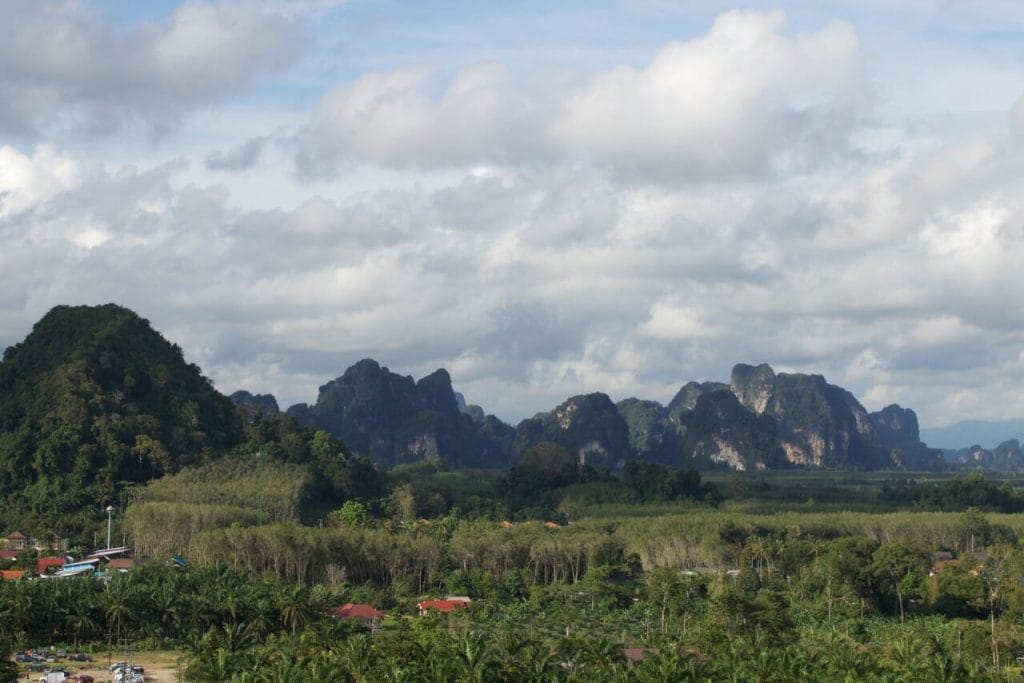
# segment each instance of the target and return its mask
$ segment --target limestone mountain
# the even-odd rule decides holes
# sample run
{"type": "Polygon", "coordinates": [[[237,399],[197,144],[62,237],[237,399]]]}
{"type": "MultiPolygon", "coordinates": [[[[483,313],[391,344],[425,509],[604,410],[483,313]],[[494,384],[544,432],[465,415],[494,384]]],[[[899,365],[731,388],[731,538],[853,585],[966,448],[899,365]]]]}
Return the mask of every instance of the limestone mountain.
{"type": "Polygon", "coordinates": [[[280,414],[280,409],[276,399],[272,394],[252,394],[248,391],[240,390],[233,393],[229,397],[233,404],[242,410],[250,419],[257,414],[266,417],[273,417],[280,414]]]}
{"type": "Polygon", "coordinates": [[[919,426],[916,414],[913,410],[892,404],[875,413],[871,413],[870,417],[881,445],[890,450],[890,458],[895,466],[905,469],[921,470],[941,468],[944,463],[941,449],[927,447],[921,440],[919,426]]]}
{"type": "Polygon", "coordinates": [[[574,455],[579,463],[599,467],[616,467],[635,457],[630,445],[630,430],[624,418],[609,397],[601,392],[572,397],[551,411],[524,420],[516,427],[516,450],[521,454],[539,442],[552,442],[565,448],[574,455]]]}
{"type": "Polygon", "coordinates": [[[628,431],[630,449],[637,459],[667,464],[671,463],[679,459],[679,455],[683,452],[683,434],[668,407],[654,401],[631,398],[619,402],[616,406],[626,423],[628,431]]]}
{"type": "Polygon", "coordinates": [[[968,448],[958,449],[945,449],[944,454],[945,459],[965,469],[988,469],[1008,471],[1018,471],[1024,467],[1024,451],[1019,440],[1014,438],[1003,441],[992,449],[986,449],[977,444],[968,448]]]}
{"type": "Polygon", "coordinates": [[[511,463],[512,428],[489,415],[479,419],[461,410],[447,371],[442,369],[417,381],[392,372],[371,359],[365,359],[348,368],[343,375],[320,387],[318,399],[314,405],[298,404],[289,408],[287,414],[304,423],[314,425],[342,439],[354,453],[387,467],[427,457],[440,457],[451,467],[508,467],[511,463]]]}
{"type": "Polygon", "coordinates": [[[229,399],[218,393],[196,365],[186,362],[179,347],[167,341],[136,313],[114,304],[99,306],[57,306],[40,319],[23,341],[5,350],[0,368],[0,512],[7,519],[17,510],[22,523],[74,526],[66,517],[83,509],[99,509],[113,501],[127,484],[146,481],[203,459],[207,454],[237,445],[242,439],[242,421],[229,399]]]}
{"type": "Polygon", "coordinates": [[[691,381],[684,385],[669,403],[668,410],[671,417],[677,421],[681,414],[693,410],[696,406],[698,399],[709,392],[731,389],[728,384],[716,382],[709,382],[699,383],[691,381]]]}
{"type": "Polygon", "coordinates": [[[868,413],[850,392],[826,382],[822,375],[775,373],[769,365],[737,364],[728,382],[685,383],[666,408],[653,401],[628,399],[617,404],[629,427],[630,445],[637,457],[678,466],[725,467],[742,470],[795,466],[870,469],[894,468],[929,469],[942,466],[940,453],[920,442],[916,414],[895,404],[877,413],[868,413]]]}
{"type": "Polygon", "coordinates": [[[725,389],[704,392],[697,400],[693,409],[678,416],[680,430],[684,436],[682,458],[676,465],[690,465],[700,468],[719,466],[740,470],[763,470],[787,464],[782,456],[778,439],[778,424],[769,417],[757,414],[746,408],[732,391],[725,389]]]}
{"type": "MultiPolygon", "coordinates": [[[[465,399],[453,390],[450,375],[441,369],[415,382],[412,377],[399,375],[368,359],[355,364],[341,376],[321,387],[316,405],[293,405],[286,414],[341,438],[356,453],[386,467],[427,457],[440,457],[450,467],[507,468],[538,443],[554,443],[570,452],[578,463],[615,468],[637,459],[683,467],[753,470],[793,467],[872,469],[930,469],[942,466],[941,453],[921,443],[915,413],[896,404],[870,414],[849,391],[828,383],[822,375],[776,372],[768,365],[735,365],[728,382],[687,382],[666,407],[654,401],[631,398],[615,404],[603,392],[571,397],[553,410],[523,420],[513,428],[475,406],[467,406],[465,399]]],[[[253,404],[255,397],[240,396],[237,400],[253,404]]]]}

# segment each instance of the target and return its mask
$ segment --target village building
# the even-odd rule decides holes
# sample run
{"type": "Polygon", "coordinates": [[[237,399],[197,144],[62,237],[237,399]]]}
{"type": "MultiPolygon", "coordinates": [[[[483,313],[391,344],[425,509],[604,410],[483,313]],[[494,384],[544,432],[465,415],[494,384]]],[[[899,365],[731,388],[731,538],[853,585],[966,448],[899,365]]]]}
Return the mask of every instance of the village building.
{"type": "Polygon", "coordinates": [[[368,604],[361,604],[348,603],[339,606],[329,612],[330,616],[343,619],[354,620],[374,630],[378,625],[385,614],[368,604]]]}
{"type": "Polygon", "coordinates": [[[15,530],[8,535],[4,540],[4,545],[5,549],[19,551],[24,550],[31,546],[29,537],[19,531],[15,530]]]}
{"type": "Polygon", "coordinates": [[[41,576],[46,574],[51,570],[59,571],[63,566],[66,560],[62,557],[39,557],[36,562],[36,573],[41,576]]]}
{"type": "Polygon", "coordinates": [[[435,611],[443,614],[447,614],[460,609],[464,609],[468,608],[471,602],[470,598],[463,596],[451,596],[444,599],[431,599],[423,601],[417,604],[421,616],[426,616],[430,611],[435,611]]]}

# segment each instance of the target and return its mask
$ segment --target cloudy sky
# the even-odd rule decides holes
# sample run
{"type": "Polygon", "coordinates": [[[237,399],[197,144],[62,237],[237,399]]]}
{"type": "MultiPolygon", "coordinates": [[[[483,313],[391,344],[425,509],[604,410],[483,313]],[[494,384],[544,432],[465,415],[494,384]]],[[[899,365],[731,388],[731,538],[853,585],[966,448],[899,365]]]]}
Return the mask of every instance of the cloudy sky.
{"type": "Polygon", "coordinates": [[[1024,416],[1024,53],[1024,4],[1013,0],[825,0],[737,6],[721,2],[422,2],[297,0],[154,2],[7,0],[0,4],[0,346],[17,343],[52,305],[118,302],[144,315],[227,393],[240,389],[275,394],[282,405],[315,401],[318,387],[364,356],[416,377],[446,366],[458,391],[506,420],[514,421],[586,391],[667,401],[688,380],[726,380],[735,362],[768,362],[777,370],[816,372],[853,391],[871,411],[893,402],[916,409],[923,426],[1024,416]]]}

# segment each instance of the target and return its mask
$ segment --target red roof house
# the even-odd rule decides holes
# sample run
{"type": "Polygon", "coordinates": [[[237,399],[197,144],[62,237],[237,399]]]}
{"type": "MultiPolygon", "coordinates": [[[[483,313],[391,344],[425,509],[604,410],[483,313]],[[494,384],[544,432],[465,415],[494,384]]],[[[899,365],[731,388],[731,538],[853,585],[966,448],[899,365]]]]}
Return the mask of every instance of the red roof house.
{"type": "Polygon", "coordinates": [[[366,621],[371,621],[382,617],[384,614],[368,604],[359,604],[347,603],[336,608],[330,612],[330,615],[337,618],[352,619],[360,619],[366,621]]]}
{"type": "Polygon", "coordinates": [[[20,551],[16,550],[4,549],[0,549],[0,559],[15,560],[19,556],[20,551]]]}
{"type": "Polygon", "coordinates": [[[0,570],[0,580],[10,580],[15,581],[20,579],[24,576],[25,572],[16,570],[0,570]]]}
{"type": "Polygon", "coordinates": [[[421,615],[425,615],[432,610],[446,614],[454,611],[458,609],[464,609],[468,607],[470,603],[469,598],[450,598],[446,599],[432,599],[420,602],[417,605],[421,615]]]}
{"type": "Polygon", "coordinates": [[[61,557],[41,557],[37,559],[36,572],[37,574],[42,575],[46,573],[50,568],[61,568],[64,564],[64,559],[61,557]]]}

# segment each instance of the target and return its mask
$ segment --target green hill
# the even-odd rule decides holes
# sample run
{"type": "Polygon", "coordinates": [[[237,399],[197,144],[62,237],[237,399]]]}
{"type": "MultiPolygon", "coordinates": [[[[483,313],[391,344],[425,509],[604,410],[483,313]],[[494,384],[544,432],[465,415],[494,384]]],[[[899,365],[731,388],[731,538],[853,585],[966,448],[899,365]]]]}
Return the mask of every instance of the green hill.
{"type": "Polygon", "coordinates": [[[81,528],[126,488],[201,461],[213,453],[238,445],[243,439],[242,422],[229,399],[218,393],[196,365],[185,362],[180,348],[164,339],[145,319],[120,306],[110,304],[99,306],[58,306],[41,318],[24,341],[5,350],[0,368],[0,524],[68,532],[81,528]]]}

